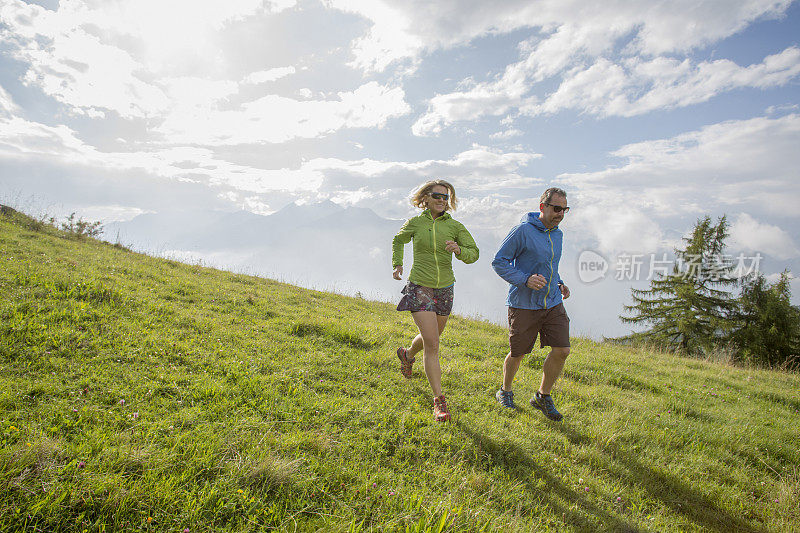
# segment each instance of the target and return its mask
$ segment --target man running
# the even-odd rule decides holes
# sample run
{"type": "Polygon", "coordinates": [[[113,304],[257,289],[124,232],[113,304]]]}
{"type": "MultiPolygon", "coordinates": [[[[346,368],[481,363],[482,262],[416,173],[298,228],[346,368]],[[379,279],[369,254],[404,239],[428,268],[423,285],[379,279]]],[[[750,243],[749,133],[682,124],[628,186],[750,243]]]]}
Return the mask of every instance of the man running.
{"type": "Polygon", "coordinates": [[[566,191],[552,186],[543,193],[540,200],[540,212],[530,212],[507,236],[494,258],[492,265],[497,274],[510,284],[507,300],[508,309],[510,350],[504,361],[502,387],[496,392],[496,398],[503,407],[515,409],[512,383],[525,354],[531,353],[538,334],[541,347],[550,346],[551,350],[545,359],[540,387],[529,403],[544,413],[549,419],[558,421],[562,419],[550,395],[551,390],[562,370],[570,350],[569,333],[569,318],[562,303],[571,293],[558,274],[558,266],[562,249],[562,232],[558,226],[568,211],[566,191]]]}

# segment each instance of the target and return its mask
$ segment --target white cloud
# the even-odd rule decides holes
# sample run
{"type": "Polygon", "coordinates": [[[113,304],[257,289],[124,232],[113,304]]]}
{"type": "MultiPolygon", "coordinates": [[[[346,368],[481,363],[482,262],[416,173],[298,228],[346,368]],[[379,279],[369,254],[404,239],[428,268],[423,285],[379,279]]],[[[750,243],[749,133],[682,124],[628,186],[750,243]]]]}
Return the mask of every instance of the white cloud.
{"type": "Polygon", "coordinates": [[[343,171],[351,174],[372,178],[398,171],[417,174],[409,179],[415,183],[427,175],[449,177],[476,190],[496,188],[504,186],[526,186],[539,181],[520,175],[520,169],[532,161],[541,157],[541,154],[521,152],[506,152],[479,145],[474,145],[469,149],[464,151],[447,160],[426,160],[415,162],[379,161],[368,159],[346,161],[335,158],[315,158],[303,166],[307,169],[317,171],[328,170],[343,171]]]}
{"type": "Polygon", "coordinates": [[[590,173],[563,174],[558,177],[569,185],[602,198],[615,191],[638,204],[656,211],[659,217],[680,213],[699,213],[713,206],[724,209],[745,204],[755,190],[776,209],[789,216],[800,216],[796,208],[800,203],[800,188],[798,184],[800,161],[800,115],[793,114],[774,119],[759,118],[715,124],[671,138],[625,145],[611,155],[625,159],[624,165],[590,173]]]}
{"type": "Polygon", "coordinates": [[[0,116],[9,117],[19,112],[19,107],[15,104],[10,94],[0,85],[0,116]]]}
{"type": "MultiPolygon", "coordinates": [[[[6,42],[13,57],[28,64],[24,79],[25,83],[38,88],[67,106],[72,112],[97,117],[110,110],[125,118],[152,118],[161,115],[173,104],[194,94],[190,89],[178,95],[164,93],[163,81],[191,72],[195,78],[218,78],[217,73],[222,71],[219,35],[226,25],[259,12],[278,11],[294,5],[295,0],[265,3],[260,0],[231,0],[199,3],[191,0],[145,0],[102,2],[62,0],[55,11],[15,0],[11,0],[0,6],[0,41],[6,42]],[[205,75],[195,76],[201,69],[205,75]]],[[[285,74],[279,69],[254,74],[255,78],[285,74]]]]}
{"type": "Polygon", "coordinates": [[[511,128],[506,130],[494,133],[490,135],[490,139],[500,140],[504,140],[523,135],[525,132],[515,128],[511,128]]]}
{"type": "Polygon", "coordinates": [[[766,108],[765,114],[772,115],[780,113],[793,111],[796,112],[800,109],[800,104],[786,104],[782,105],[772,105],[766,108]]]}
{"type": "Polygon", "coordinates": [[[258,84],[276,80],[296,73],[296,69],[292,66],[287,67],[282,67],[274,68],[264,71],[259,71],[251,73],[243,79],[243,83],[258,84]]]}
{"type": "Polygon", "coordinates": [[[340,203],[366,206],[389,218],[403,218],[413,211],[407,199],[416,187],[433,177],[448,179],[456,188],[459,199],[458,217],[468,219],[475,227],[495,231],[507,231],[508,225],[517,223],[521,214],[535,207],[527,198],[527,193],[542,186],[542,180],[527,176],[523,167],[542,156],[534,153],[505,152],[477,145],[448,159],[437,159],[408,162],[365,159],[348,161],[335,158],[316,158],[303,165],[300,170],[326,176],[318,198],[331,198],[340,203]]]}
{"type": "Polygon", "coordinates": [[[730,237],[728,241],[729,248],[737,251],[758,252],[783,260],[800,255],[800,250],[789,233],[777,226],[758,221],[748,213],[741,213],[730,223],[729,230],[730,237]]]}
{"type": "Polygon", "coordinates": [[[222,80],[210,80],[197,77],[186,77],[165,78],[159,82],[165,89],[170,98],[170,106],[174,108],[205,108],[209,106],[215,106],[222,100],[238,92],[238,84],[232,81],[222,80]]]}
{"type": "MultiPolygon", "coordinates": [[[[498,243],[506,236],[511,228],[517,225],[526,213],[538,210],[538,198],[533,198],[522,195],[512,196],[491,191],[479,191],[476,195],[468,188],[466,196],[460,196],[456,218],[469,226],[470,230],[477,229],[488,231],[493,235],[498,243]]],[[[536,187],[536,192],[540,188],[545,188],[539,180],[532,180],[528,187],[530,189],[536,187]]],[[[539,196],[535,192],[532,196],[539,196]]]]}
{"type": "Polygon", "coordinates": [[[23,119],[19,117],[5,118],[0,117],[0,159],[16,159],[56,161],[67,166],[80,165],[118,171],[137,170],[146,174],[184,181],[203,181],[212,185],[253,192],[317,190],[324,178],[320,173],[310,172],[305,169],[263,169],[229,162],[218,157],[209,149],[188,146],[133,152],[103,152],[81,141],[71,129],[62,125],[53,127],[23,119]]]}
{"type": "MultiPolygon", "coordinates": [[[[528,152],[505,152],[476,144],[448,159],[434,159],[410,162],[364,159],[348,161],[336,158],[314,158],[294,168],[261,168],[231,162],[217,155],[212,149],[193,146],[178,146],[126,152],[105,152],[85,143],[67,126],[50,126],[16,117],[0,117],[0,159],[24,159],[30,161],[55,161],[68,166],[81,165],[113,171],[135,171],[169,179],[206,183],[225,192],[247,193],[251,205],[263,210],[266,203],[257,201],[258,195],[279,191],[300,194],[319,194],[344,198],[353,203],[374,200],[375,193],[391,196],[389,191],[400,188],[402,197],[413,187],[433,176],[447,177],[468,195],[509,188],[526,188],[540,182],[523,174],[523,168],[542,155],[528,152]]],[[[348,117],[356,125],[363,122],[364,118],[348,117]]],[[[353,109],[354,103],[346,103],[346,109],[353,109]]]]}
{"type": "Polygon", "coordinates": [[[422,37],[412,34],[413,16],[403,4],[396,5],[379,0],[327,0],[326,4],[341,11],[358,14],[372,21],[373,25],[368,34],[356,40],[353,47],[355,56],[354,65],[365,70],[374,70],[383,71],[390,64],[399,59],[413,58],[426,46],[422,37]]]}
{"type": "Polygon", "coordinates": [[[522,93],[525,87],[503,83],[502,89],[497,91],[497,85],[482,84],[469,91],[451,93],[442,95],[437,95],[430,99],[428,111],[413,124],[412,131],[415,135],[421,136],[440,133],[445,125],[458,121],[476,119],[486,115],[497,116],[507,113],[512,107],[517,106],[522,102],[522,93]]]}
{"type": "Polygon", "coordinates": [[[76,136],[74,131],[64,125],[50,126],[35,122],[31,122],[16,116],[0,117],[0,157],[9,158],[18,158],[36,155],[69,161],[81,160],[86,154],[97,152],[92,148],[86,145],[76,136]]]}
{"type": "MultiPolygon", "coordinates": [[[[483,25],[461,36],[466,39],[507,27],[507,9],[517,10],[514,26],[538,28],[542,32],[521,44],[522,59],[507,66],[502,75],[485,82],[462,81],[458,90],[432,97],[426,111],[411,128],[415,135],[434,135],[453,122],[503,115],[515,109],[530,115],[573,109],[594,114],[630,116],[658,109],[690,105],[705,101],[722,92],[741,87],[765,88],[783,85],[800,74],[800,50],[792,47],[766,58],[759,64],[744,67],[725,59],[698,63],[674,58],[730,36],[756,20],[780,16],[791,2],[749,1],[728,2],[714,0],[663,4],[622,2],[598,3],[574,2],[529,2],[524,7],[511,2],[495,7],[495,12],[487,15],[483,25]],[[537,83],[558,76],[563,80],[556,91],[544,96],[537,94],[537,83]]],[[[447,35],[458,35],[459,23],[465,23],[471,13],[438,22],[457,29],[447,35]]],[[[432,32],[422,49],[445,45],[432,32]]],[[[431,28],[439,19],[426,12],[432,23],[417,22],[417,28],[431,28]]]]}
{"type": "Polygon", "coordinates": [[[552,75],[580,54],[596,55],[614,47],[617,39],[627,37],[630,41],[626,47],[632,53],[655,55],[688,51],[720,40],[737,32],[758,19],[778,17],[785,12],[792,0],[683,0],[666,3],[609,1],[601,3],[578,0],[508,0],[500,2],[465,2],[461,0],[442,0],[435,2],[420,0],[326,0],[329,6],[364,17],[373,23],[368,33],[354,42],[353,49],[356,65],[368,70],[383,70],[393,62],[416,61],[423,52],[460,45],[487,34],[505,33],[522,28],[539,28],[546,37],[532,39],[528,49],[539,51],[532,60],[543,75],[552,75]]]}
{"type": "Polygon", "coordinates": [[[624,59],[621,64],[601,57],[588,67],[577,67],[566,73],[559,87],[542,101],[534,94],[524,94],[532,86],[519,80],[535,81],[542,64],[533,61],[534,69],[526,72],[519,64],[510,66],[502,78],[494,82],[478,84],[469,90],[434,96],[430,101],[428,111],[414,123],[412,130],[415,135],[439,134],[446,125],[459,121],[473,120],[489,115],[502,115],[515,108],[525,115],[554,114],[566,108],[601,116],[635,116],[656,110],[687,106],[707,101],[723,92],[746,87],[763,89],[783,85],[800,75],[800,48],[790,47],[778,54],[768,56],[760,63],[744,67],[727,60],[704,61],[694,66],[689,59],[679,60],[661,56],[648,61],[637,57],[624,59]]]}
{"type": "Polygon", "coordinates": [[[369,82],[350,92],[338,92],[338,100],[297,100],[276,95],[268,95],[243,105],[238,109],[224,110],[213,104],[197,106],[180,106],[170,111],[165,121],[156,130],[172,142],[181,143],[196,143],[210,145],[228,145],[265,142],[278,143],[295,138],[311,138],[330,133],[343,128],[366,128],[383,127],[389,119],[407,114],[411,109],[404,99],[404,91],[398,87],[392,88],[369,82]]]}
{"type": "MultiPolygon", "coordinates": [[[[671,138],[626,145],[611,154],[624,160],[622,165],[596,172],[563,174],[558,177],[578,208],[569,216],[606,251],[636,249],[645,252],[671,248],[670,239],[659,228],[659,224],[670,219],[736,211],[751,202],[756,191],[760,202],[770,206],[771,211],[793,219],[800,216],[796,206],[800,204],[800,151],[800,115],[789,115],[778,119],[760,118],[719,123],[671,138]]],[[[782,231],[773,231],[770,238],[783,243],[782,251],[793,256],[798,252],[793,246],[788,246],[782,231]]],[[[747,219],[737,219],[737,239],[742,243],[751,242],[744,238],[747,219]]]]}
{"type": "Polygon", "coordinates": [[[577,235],[593,235],[599,251],[610,256],[618,253],[637,254],[648,254],[663,250],[668,246],[659,224],[654,218],[653,214],[635,206],[627,206],[621,209],[605,204],[583,202],[579,204],[580,208],[571,213],[568,221],[570,230],[577,235]]]}
{"type": "MultiPolygon", "coordinates": [[[[77,212],[77,216],[89,221],[93,221],[100,220],[104,223],[118,222],[127,221],[147,212],[138,207],[126,206],[114,204],[115,205],[95,205],[83,207],[77,212]]],[[[106,239],[114,236],[106,235],[106,239]]]]}
{"type": "Polygon", "coordinates": [[[16,57],[29,63],[30,67],[24,76],[25,84],[41,88],[46,93],[80,113],[95,113],[104,109],[115,111],[125,118],[142,117],[163,110],[169,102],[163,92],[156,86],[143,80],[140,76],[143,65],[119,48],[102,43],[98,38],[81,30],[77,30],[68,34],[57,34],[52,37],[51,45],[46,47],[31,47],[16,52],[16,57]]]}
{"type": "Polygon", "coordinates": [[[745,67],[740,66],[729,60],[705,61],[695,66],[687,59],[683,61],[662,57],[647,61],[636,58],[625,60],[621,66],[601,58],[589,68],[569,74],[556,91],[550,95],[540,104],[525,104],[523,112],[527,114],[554,113],[564,109],[573,109],[603,116],[633,116],[660,109],[682,107],[707,101],[721,92],[743,87],[764,88],[783,85],[800,74],[800,48],[790,47],[780,53],[766,57],[761,63],[745,67]]]}

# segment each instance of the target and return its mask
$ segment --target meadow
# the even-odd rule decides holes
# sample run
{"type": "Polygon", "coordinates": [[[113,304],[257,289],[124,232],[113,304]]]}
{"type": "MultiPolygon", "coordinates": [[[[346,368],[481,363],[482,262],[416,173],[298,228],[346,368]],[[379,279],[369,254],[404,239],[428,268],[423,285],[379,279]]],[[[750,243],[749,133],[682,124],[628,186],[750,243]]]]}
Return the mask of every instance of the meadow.
{"type": "Polygon", "coordinates": [[[396,313],[393,305],[300,288],[270,280],[145,256],[115,245],[61,231],[18,213],[0,218],[0,531],[625,531],[787,532],[800,530],[800,378],[799,374],[730,366],[575,338],[565,371],[553,394],[565,420],[553,423],[525,402],[537,388],[545,350],[527,357],[514,384],[520,410],[505,412],[494,401],[508,340],[504,327],[453,315],[442,339],[443,382],[454,417],[450,424],[432,421],[430,389],[418,363],[410,381],[400,375],[394,349],[409,342],[414,329],[409,313],[396,313]]]}

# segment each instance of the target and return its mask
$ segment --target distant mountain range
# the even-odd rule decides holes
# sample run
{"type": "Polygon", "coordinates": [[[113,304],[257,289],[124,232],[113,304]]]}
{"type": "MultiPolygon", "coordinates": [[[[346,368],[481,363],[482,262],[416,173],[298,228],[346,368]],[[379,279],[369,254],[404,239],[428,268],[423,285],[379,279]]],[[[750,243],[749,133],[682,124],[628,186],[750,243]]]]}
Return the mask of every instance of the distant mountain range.
{"type": "Polygon", "coordinates": [[[176,249],[202,251],[238,250],[286,243],[290,236],[304,237],[318,229],[352,231],[386,229],[399,226],[402,222],[383,219],[368,208],[344,207],[329,201],[303,205],[292,204],[270,215],[259,215],[247,211],[225,212],[186,210],[164,213],[142,214],[127,222],[106,224],[104,235],[107,239],[144,250],[176,249]]]}

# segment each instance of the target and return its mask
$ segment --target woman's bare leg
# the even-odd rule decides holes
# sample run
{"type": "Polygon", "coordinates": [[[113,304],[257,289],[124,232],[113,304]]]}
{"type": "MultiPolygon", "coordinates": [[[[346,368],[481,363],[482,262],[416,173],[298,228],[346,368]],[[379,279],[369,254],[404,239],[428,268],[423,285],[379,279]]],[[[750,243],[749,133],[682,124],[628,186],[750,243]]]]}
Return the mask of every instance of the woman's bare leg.
{"type": "Polygon", "coordinates": [[[446,325],[448,316],[440,316],[431,311],[419,311],[411,314],[420,332],[415,338],[408,353],[410,357],[420,351],[419,346],[415,351],[411,352],[418,344],[418,338],[422,345],[423,353],[423,361],[426,375],[435,397],[441,396],[441,369],[439,359],[439,342],[440,336],[446,325]]]}

